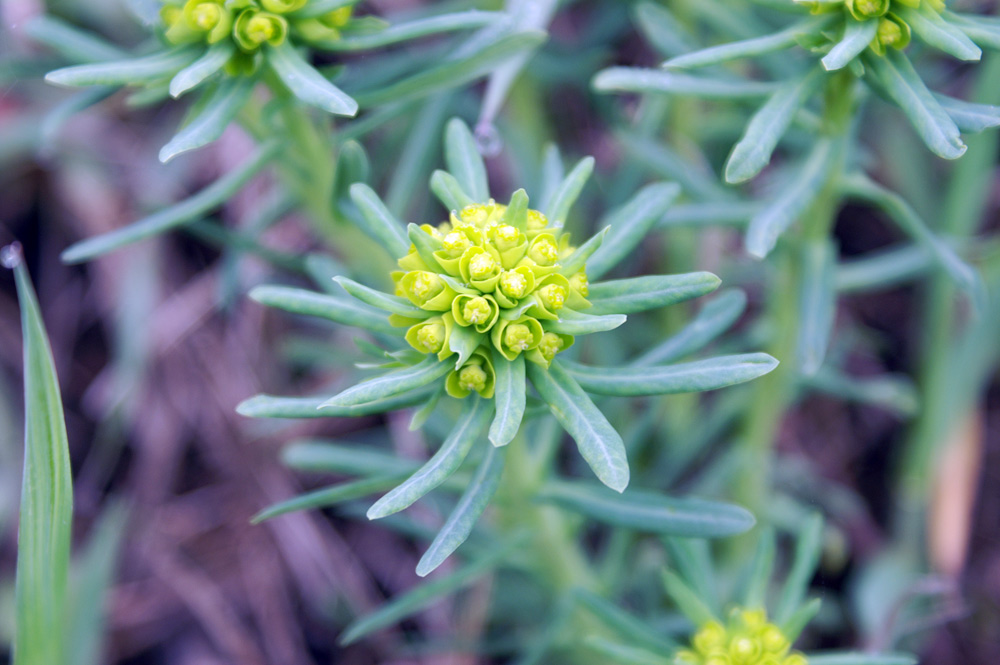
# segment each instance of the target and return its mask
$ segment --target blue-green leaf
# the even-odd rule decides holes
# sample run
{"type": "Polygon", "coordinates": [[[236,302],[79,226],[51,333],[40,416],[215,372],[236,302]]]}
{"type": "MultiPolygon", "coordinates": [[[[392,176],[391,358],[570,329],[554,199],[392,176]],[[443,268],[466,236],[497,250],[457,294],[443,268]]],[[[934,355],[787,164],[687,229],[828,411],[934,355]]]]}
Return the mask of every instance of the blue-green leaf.
{"type": "Polygon", "coordinates": [[[382,246],[390,256],[397,259],[405,256],[409,249],[410,244],[404,224],[392,214],[374,191],[368,186],[362,183],[355,183],[350,186],[350,196],[361,213],[362,230],[382,246]]]}
{"type": "Polygon", "coordinates": [[[624,324],[627,318],[625,315],[615,314],[600,315],[598,316],[576,312],[565,307],[559,313],[560,318],[556,321],[547,322],[546,329],[554,332],[571,335],[578,335],[609,331],[614,329],[624,324]]]}
{"type": "Polygon", "coordinates": [[[622,67],[612,67],[598,73],[593,82],[594,89],[603,92],[625,92],[662,93],[700,97],[708,99],[752,99],[770,95],[776,90],[776,85],[742,79],[699,77],[680,73],[649,69],[622,67]]]}
{"type": "Polygon", "coordinates": [[[430,355],[415,365],[391,371],[377,377],[365,381],[343,391],[322,404],[320,409],[356,406],[398,395],[429,384],[443,376],[452,369],[450,363],[439,361],[436,356],[430,355]]]}
{"type": "Polygon", "coordinates": [[[282,286],[260,286],[250,290],[249,297],[261,304],[297,314],[319,317],[346,325],[359,327],[375,332],[390,335],[399,335],[399,329],[391,326],[385,313],[377,309],[351,299],[318,293],[309,290],[282,286]]]}
{"type": "Polygon", "coordinates": [[[601,282],[590,286],[588,298],[593,306],[586,311],[591,314],[628,314],[671,305],[710,293],[720,286],[721,280],[710,272],[696,272],[684,274],[647,276],[601,282]]]}
{"type": "Polygon", "coordinates": [[[233,55],[235,51],[235,45],[231,40],[225,39],[209,47],[200,58],[177,73],[171,80],[169,86],[169,92],[172,97],[177,97],[200,84],[223,68],[233,55]]]}
{"type": "Polygon", "coordinates": [[[809,665],[917,665],[918,660],[915,656],[905,653],[871,653],[852,651],[834,652],[827,651],[815,653],[807,653],[809,665]]]}
{"type": "Polygon", "coordinates": [[[287,41],[276,47],[268,47],[266,62],[293,95],[305,103],[322,109],[333,114],[352,117],[358,113],[358,102],[329,81],[301,57],[293,45],[287,41]]]}
{"type": "Polygon", "coordinates": [[[489,198],[489,190],[485,165],[477,147],[476,142],[470,131],[463,121],[457,118],[452,118],[447,125],[445,139],[445,157],[449,172],[457,179],[463,191],[469,195],[473,200],[484,202],[489,198]]]}
{"type": "Polygon", "coordinates": [[[46,75],[46,80],[59,85],[72,86],[115,85],[120,86],[150,84],[173,75],[193,62],[199,55],[198,49],[186,48],[179,48],[143,57],[73,66],[55,70],[46,75]]]}
{"type": "Polygon", "coordinates": [[[797,355],[800,374],[807,376],[815,374],[823,363],[833,326],[836,302],[836,294],[834,279],[836,262],[835,249],[827,239],[823,238],[816,242],[805,242],[802,248],[802,259],[803,273],[799,293],[799,317],[800,321],[797,344],[797,355]]]}
{"type": "Polygon", "coordinates": [[[410,301],[402,297],[388,294],[366,286],[342,276],[333,278],[347,293],[370,306],[405,317],[415,319],[423,319],[429,317],[429,312],[413,306],[410,301]]]}
{"type": "Polygon", "coordinates": [[[821,61],[824,68],[828,71],[836,71],[845,67],[859,55],[865,51],[877,34],[878,19],[864,21],[847,21],[843,37],[821,61]]]}
{"type": "Polygon", "coordinates": [[[467,206],[476,203],[464,189],[455,177],[445,171],[437,170],[432,174],[430,185],[432,192],[449,211],[458,211],[467,206]]]}
{"type": "Polygon", "coordinates": [[[526,400],[525,371],[525,362],[523,354],[519,354],[513,361],[509,361],[494,349],[492,354],[496,378],[495,396],[496,414],[489,431],[489,438],[494,446],[504,446],[515,437],[519,429],[524,415],[526,400]]]}
{"type": "Polygon", "coordinates": [[[599,248],[587,262],[587,272],[590,279],[595,280],[602,276],[627,257],[647,236],[649,232],[666,212],[680,193],[680,187],[674,183],[654,183],[644,187],[623,206],[612,214],[605,222],[611,229],[599,248]]]}
{"type": "Polygon", "coordinates": [[[196,114],[159,152],[159,161],[166,163],[181,153],[202,147],[218,139],[244,106],[249,98],[255,82],[244,79],[230,79],[221,83],[204,104],[198,108],[196,114]]]}
{"type": "Polygon", "coordinates": [[[576,201],[593,171],[595,162],[593,157],[588,156],[580,160],[555,190],[544,211],[548,217],[549,225],[561,229],[565,224],[570,209],[576,201]]]}
{"type": "Polygon", "coordinates": [[[637,358],[630,365],[635,366],[644,366],[668,362],[690,354],[706,346],[733,325],[746,309],[747,299],[743,290],[731,289],[722,292],[706,304],[691,322],[674,335],[637,358]]]}

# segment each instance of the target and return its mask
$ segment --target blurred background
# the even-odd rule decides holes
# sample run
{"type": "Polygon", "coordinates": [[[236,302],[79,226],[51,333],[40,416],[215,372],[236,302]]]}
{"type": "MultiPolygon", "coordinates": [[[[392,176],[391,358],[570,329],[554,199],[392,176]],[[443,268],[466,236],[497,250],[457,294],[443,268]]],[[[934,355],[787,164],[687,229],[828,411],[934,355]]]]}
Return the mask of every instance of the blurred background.
{"type": "MultiPolygon", "coordinates": [[[[407,414],[349,420],[251,421],[236,415],[236,404],[255,393],[307,394],[322,388],[351,361],[349,332],[313,329],[244,298],[250,285],[289,277],[252,247],[240,247],[219,236],[216,224],[195,225],[80,266],[64,266],[58,254],[74,241],[119,227],[200,189],[247,158],[254,144],[234,127],[218,143],[162,166],[155,156],[183,114],[182,104],[167,103],[134,110],[121,92],[70,117],[69,92],[46,85],[40,77],[61,62],[23,33],[25,21],[47,10],[127,47],[143,39],[142,30],[116,0],[3,0],[0,39],[0,245],[21,241],[49,331],[65,403],[75,485],[74,541],[108,582],[105,655],[92,662],[126,665],[169,664],[447,663],[451,665],[496,662],[465,647],[488,633],[489,584],[483,582],[369,641],[341,649],[336,640],[346,622],[413,586],[420,547],[403,536],[335,512],[298,512],[253,527],[249,518],[269,505],[330,479],[290,472],[278,461],[281,445],[293,437],[357,437],[373,427],[406,430],[407,414]]],[[[988,378],[944,437],[943,454],[926,486],[931,519],[920,527],[922,552],[894,540],[899,512],[898,465],[926,404],[896,383],[866,402],[812,393],[795,403],[780,425],[781,484],[821,482],[843,541],[828,541],[817,586],[848,599],[858,621],[823,635],[830,645],[844,646],[892,629],[916,633],[923,663],[992,665],[1000,652],[1000,383],[994,368],[985,368],[988,378]],[[909,591],[933,599],[932,608],[902,626],[898,614],[912,598],[885,598],[880,584],[925,555],[934,570],[909,591]]],[[[588,87],[594,72],[613,64],[653,65],[663,58],[634,32],[629,1],[564,2],[550,25],[550,40],[519,82],[498,125],[507,150],[488,161],[495,193],[508,194],[540,158],[537,135],[556,141],[567,156],[595,155],[597,167],[591,198],[577,213],[587,225],[625,197],[619,174],[636,163],[615,140],[614,125],[635,111],[636,101],[596,95],[588,87]]],[[[922,376],[929,285],[917,281],[870,293],[846,293],[837,304],[837,329],[846,364],[857,375],[922,376]]],[[[12,275],[0,273],[0,662],[10,639],[22,435],[21,334],[12,275]]],[[[715,271],[729,283],[757,270],[742,250],[738,231],[724,228],[698,233],[675,230],[651,262],[668,273],[698,268],[715,271]]],[[[939,182],[944,168],[898,123],[884,122],[872,150],[899,158],[877,164],[879,179],[896,184],[933,209],[936,192],[918,183],[939,182]]],[[[837,220],[836,238],[846,259],[892,245],[900,235],[877,214],[847,207],[837,220]]],[[[382,193],[417,118],[405,113],[362,139],[374,165],[370,183],[382,193]]],[[[290,209],[259,236],[259,243],[290,257],[328,251],[314,227],[290,209]]],[[[275,206],[270,179],[262,175],[241,191],[212,221],[236,230],[252,227],[254,216],[275,206]]],[[[993,183],[980,223],[983,236],[1000,231],[1000,182],[996,165],[997,133],[977,139],[992,153],[993,183]]],[[[436,222],[442,215],[421,187],[393,193],[412,222],[436,222]]],[[[438,115],[476,117],[483,88],[479,83],[442,98],[438,115]]],[[[413,0],[369,0],[363,11],[390,16],[435,3],[413,0]]],[[[441,161],[439,137],[430,137],[414,168],[421,184],[441,161]]],[[[745,279],[750,303],[739,330],[749,331],[760,311],[761,289],[745,279]]],[[[960,67],[946,73],[960,91],[971,74],[960,67]]]]}

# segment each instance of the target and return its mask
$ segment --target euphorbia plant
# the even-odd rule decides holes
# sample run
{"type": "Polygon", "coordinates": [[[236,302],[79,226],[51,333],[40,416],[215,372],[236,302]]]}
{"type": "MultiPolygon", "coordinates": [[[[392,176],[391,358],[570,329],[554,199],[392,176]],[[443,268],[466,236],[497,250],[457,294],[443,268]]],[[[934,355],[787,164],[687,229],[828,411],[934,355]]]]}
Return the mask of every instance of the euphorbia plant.
{"type": "MultiPolygon", "coordinates": [[[[540,401],[573,439],[586,462],[604,484],[622,493],[630,481],[624,441],[593,401],[590,395],[643,396],[714,389],[753,379],[772,370],[778,362],[766,354],[744,354],[674,365],[592,367],[569,359],[577,337],[612,330],[625,323],[627,315],[679,302],[714,291],[720,280],[710,273],[647,276],[596,281],[630,254],[672,202],[679,190],[672,184],[650,185],[616,215],[609,227],[575,247],[565,229],[570,210],[593,168],[593,159],[583,159],[548,197],[544,212],[531,208],[525,189],[516,190],[507,206],[489,197],[485,168],[467,126],[455,119],[447,126],[445,151],[451,172],[436,171],[430,187],[449,211],[449,220],[438,225],[404,225],[392,216],[369,187],[357,183],[351,190],[366,231],[397,259],[400,270],[392,275],[396,293],[381,292],[343,277],[335,279],[356,302],[285,287],[258,287],[250,295],[260,302],[295,312],[315,314],[371,330],[385,342],[383,373],[317,404],[318,416],[375,413],[408,404],[419,405],[417,425],[445,394],[462,402],[456,424],[438,452],[426,464],[367,511],[369,518],[381,518],[406,508],[455,472],[488,430],[489,447],[465,496],[417,569],[422,575],[431,571],[466,538],[495,491],[503,468],[503,448],[517,436],[529,404],[528,381],[534,388],[540,401]]],[[[245,414],[284,416],[283,403],[261,395],[242,405],[245,414]]]]}

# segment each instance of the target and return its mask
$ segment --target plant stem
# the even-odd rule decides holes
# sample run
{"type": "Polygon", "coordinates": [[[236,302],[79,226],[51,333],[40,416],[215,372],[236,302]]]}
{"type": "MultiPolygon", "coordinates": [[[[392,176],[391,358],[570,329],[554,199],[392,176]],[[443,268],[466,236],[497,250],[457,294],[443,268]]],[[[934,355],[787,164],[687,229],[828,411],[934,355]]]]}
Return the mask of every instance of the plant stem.
{"type": "MultiPolygon", "coordinates": [[[[770,479],[767,470],[772,468],[772,451],[782,419],[794,396],[799,373],[796,351],[801,315],[797,286],[801,284],[807,247],[811,244],[827,242],[842,202],[836,188],[844,173],[843,151],[841,149],[820,193],[800,221],[800,234],[787,234],[785,241],[773,253],[774,263],[765,311],[771,334],[771,342],[767,351],[782,363],[775,371],[759,379],[743,430],[741,441],[744,457],[740,466],[742,471],[736,482],[735,498],[754,513],[760,515],[770,494],[770,479]]],[[[831,75],[826,83],[822,130],[824,135],[843,145],[851,130],[851,122],[856,106],[855,81],[849,72],[831,75]]]]}

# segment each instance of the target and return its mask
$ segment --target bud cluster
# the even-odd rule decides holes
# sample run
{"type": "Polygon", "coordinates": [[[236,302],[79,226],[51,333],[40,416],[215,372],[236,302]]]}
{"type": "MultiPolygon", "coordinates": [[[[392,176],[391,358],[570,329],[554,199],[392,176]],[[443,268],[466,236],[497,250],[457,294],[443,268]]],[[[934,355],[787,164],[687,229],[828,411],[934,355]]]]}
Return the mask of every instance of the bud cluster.
{"type": "Polygon", "coordinates": [[[308,42],[338,39],[341,31],[351,19],[352,7],[348,5],[316,16],[300,14],[308,6],[309,0],[165,0],[160,15],[165,27],[165,40],[177,45],[197,43],[214,44],[226,39],[232,40],[237,49],[226,69],[231,75],[241,72],[252,73],[259,64],[256,54],[263,45],[279,46],[292,34],[308,42]]]}
{"type": "Polygon", "coordinates": [[[880,55],[885,55],[887,48],[905,49],[911,41],[912,32],[908,23],[898,14],[898,10],[903,7],[939,13],[945,9],[945,0],[844,0],[840,2],[811,2],[812,13],[844,12],[850,21],[862,21],[877,20],[878,22],[870,48],[880,55]]]}
{"type": "Polygon", "coordinates": [[[675,665],[807,665],[808,661],[802,653],[790,650],[790,641],[779,627],[767,621],[766,611],[733,608],[725,625],[715,621],[711,621],[702,626],[692,639],[691,649],[680,650],[675,658],[675,665]]]}
{"type": "Polygon", "coordinates": [[[437,354],[442,360],[454,353],[449,341],[457,326],[481,334],[481,344],[464,365],[453,372],[445,384],[449,394],[461,398],[473,392],[492,398],[494,379],[491,347],[510,362],[523,353],[528,360],[548,367],[555,355],[572,345],[574,337],[547,330],[547,322],[558,320],[560,311],[567,307],[575,310],[589,307],[587,277],[583,270],[565,276],[559,261],[576,251],[569,244],[569,235],[550,227],[545,215],[535,210],[504,206],[491,200],[485,204],[470,205],[450,215],[450,220],[436,227],[429,225],[420,226],[420,248],[416,244],[397,262],[402,270],[394,274],[398,294],[431,315],[419,322],[397,316],[393,322],[410,326],[405,339],[420,353],[437,354]]]}

